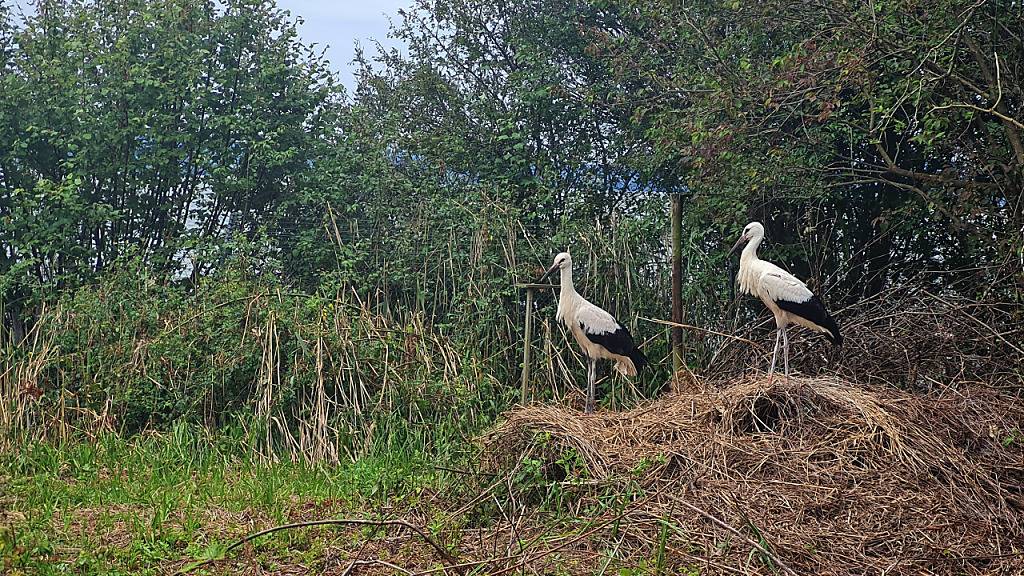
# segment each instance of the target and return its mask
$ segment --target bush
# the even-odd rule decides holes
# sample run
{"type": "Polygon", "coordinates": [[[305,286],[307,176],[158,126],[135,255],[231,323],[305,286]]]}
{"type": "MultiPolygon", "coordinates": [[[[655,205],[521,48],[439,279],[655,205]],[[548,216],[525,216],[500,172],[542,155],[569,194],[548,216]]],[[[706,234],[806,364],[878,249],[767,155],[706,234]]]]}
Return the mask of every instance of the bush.
{"type": "Polygon", "coordinates": [[[292,293],[271,275],[248,277],[239,265],[195,285],[155,282],[143,267],[120,266],[104,276],[96,286],[68,292],[40,313],[25,346],[6,345],[3,390],[4,436],[67,434],[111,427],[128,434],[185,420],[217,427],[242,425],[257,453],[269,458],[282,453],[294,458],[332,461],[398,445],[415,449],[429,448],[480,427],[506,400],[495,385],[496,380],[420,318],[399,325],[343,293],[292,293]]]}

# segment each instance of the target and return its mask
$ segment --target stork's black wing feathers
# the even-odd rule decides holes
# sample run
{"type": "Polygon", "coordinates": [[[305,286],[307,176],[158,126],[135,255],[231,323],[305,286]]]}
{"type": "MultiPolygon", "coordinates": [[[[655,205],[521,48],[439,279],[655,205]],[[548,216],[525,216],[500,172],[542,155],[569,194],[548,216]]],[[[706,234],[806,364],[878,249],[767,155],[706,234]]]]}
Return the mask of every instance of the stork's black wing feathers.
{"type": "Polygon", "coordinates": [[[795,302],[783,299],[776,300],[776,304],[783,310],[791,314],[799,316],[820,326],[829,332],[822,332],[831,343],[838,346],[842,344],[843,338],[836,322],[827,311],[818,295],[812,295],[810,299],[804,302],[795,302]]]}
{"type": "Polygon", "coordinates": [[[579,326],[591,341],[602,346],[612,353],[625,356],[632,350],[637,348],[630,333],[626,327],[618,323],[614,332],[599,332],[589,329],[587,325],[579,321],[579,326]]]}
{"type": "Polygon", "coordinates": [[[580,321],[579,326],[590,340],[615,354],[628,357],[632,360],[637,372],[650,362],[636,345],[628,329],[620,323],[616,322],[617,327],[614,332],[607,332],[597,333],[590,331],[584,323],[580,321]]]}

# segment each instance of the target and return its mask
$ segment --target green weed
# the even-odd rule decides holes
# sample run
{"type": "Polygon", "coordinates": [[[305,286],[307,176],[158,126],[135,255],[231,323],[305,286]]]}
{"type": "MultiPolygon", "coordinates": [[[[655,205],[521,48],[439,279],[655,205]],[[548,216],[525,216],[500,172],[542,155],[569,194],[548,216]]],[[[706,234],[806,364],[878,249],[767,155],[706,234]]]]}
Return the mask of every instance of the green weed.
{"type": "MultiPolygon", "coordinates": [[[[264,526],[300,518],[319,518],[342,513],[362,515],[386,503],[395,508],[410,504],[425,484],[443,480],[426,472],[425,459],[414,454],[365,459],[335,467],[314,466],[298,462],[253,463],[241,444],[212,436],[197,426],[177,425],[165,434],[148,433],[129,439],[107,434],[93,441],[61,444],[32,443],[0,460],[0,513],[11,522],[0,525],[0,566],[4,574],[159,574],[180,561],[221,557],[227,542],[251,530],[253,525],[264,526]]],[[[267,551],[316,562],[325,540],[299,530],[268,541],[267,551]]]]}

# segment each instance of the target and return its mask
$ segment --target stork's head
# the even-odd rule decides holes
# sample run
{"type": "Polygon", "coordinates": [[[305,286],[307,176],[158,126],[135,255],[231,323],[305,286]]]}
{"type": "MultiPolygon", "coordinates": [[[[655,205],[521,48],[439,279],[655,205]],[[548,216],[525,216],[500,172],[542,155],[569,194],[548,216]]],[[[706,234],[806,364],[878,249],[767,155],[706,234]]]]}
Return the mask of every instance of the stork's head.
{"type": "Polygon", "coordinates": [[[562,252],[555,257],[552,265],[538,282],[541,283],[547,280],[551,276],[564,269],[571,269],[572,264],[571,255],[567,252],[562,252]]]}
{"type": "Polygon", "coordinates": [[[757,221],[747,224],[742,233],[732,248],[729,254],[730,256],[738,250],[739,248],[755,238],[763,238],[765,233],[764,225],[757,221]]]}

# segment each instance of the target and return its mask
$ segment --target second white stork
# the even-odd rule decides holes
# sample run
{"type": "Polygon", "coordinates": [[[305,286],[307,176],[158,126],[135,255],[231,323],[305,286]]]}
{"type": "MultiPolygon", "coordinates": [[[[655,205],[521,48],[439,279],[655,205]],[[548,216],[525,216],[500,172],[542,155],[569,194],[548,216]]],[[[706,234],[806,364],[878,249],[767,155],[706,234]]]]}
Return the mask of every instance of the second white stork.
{"type": "Polygon", "coordinates": [[[802,282],[793,275],[774,264],[758,258],[757,251],[765,235],[764,226],[758,222],[751,222],[745,228],[730,252],[730,257],[741,245],[747,243],[741,254],[737,280],[741,292],[759,297],[774,315],[777,327],[776,339],[769,376],[774,372],[781,339],[783,348],[785,376],[789,376],[787,325],[796,324],[821,333],[836,346],[841,345],[843,340],[838,325],[825,308],[821,300],[802,282]]]}
{"type": "Polygon", "coordinates": [[[574,336],[588,361],[588,383],[585,410],[588,414],[594,411],[598,359],[612,360],[617,371],[626,376],[634,376],[649,362],[637,346],[627,328],[617,321],[610,313],[586,300],[575,290],[572,273],[572,260],[569,253],[563,252],[556,256],[553,264],[540,280],[541,283],[554,274],[560,271],[560,289],[556,319],[563,322],[574,336]]]}

